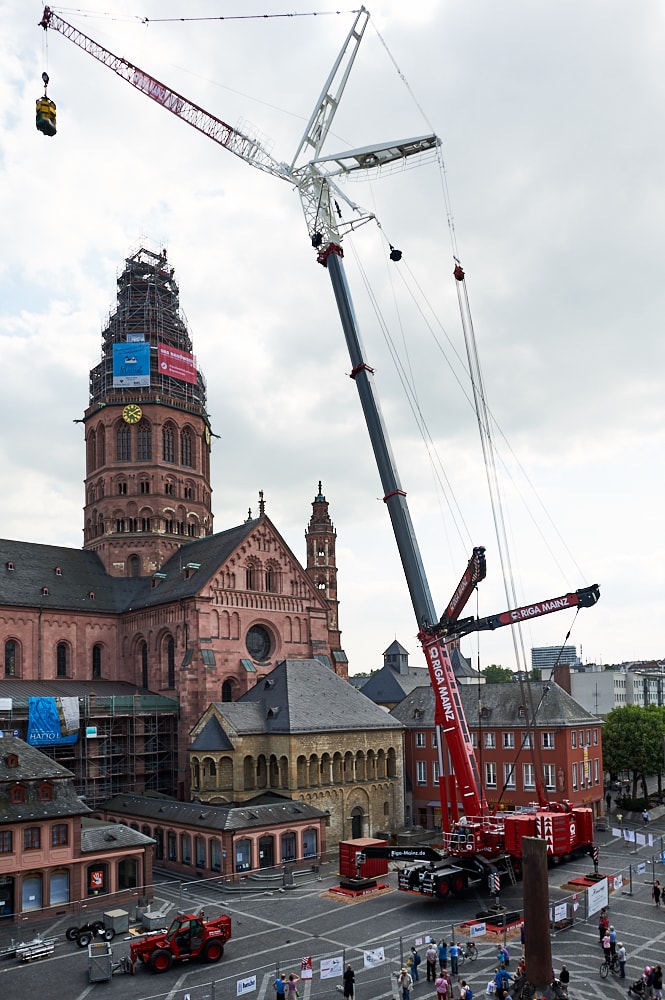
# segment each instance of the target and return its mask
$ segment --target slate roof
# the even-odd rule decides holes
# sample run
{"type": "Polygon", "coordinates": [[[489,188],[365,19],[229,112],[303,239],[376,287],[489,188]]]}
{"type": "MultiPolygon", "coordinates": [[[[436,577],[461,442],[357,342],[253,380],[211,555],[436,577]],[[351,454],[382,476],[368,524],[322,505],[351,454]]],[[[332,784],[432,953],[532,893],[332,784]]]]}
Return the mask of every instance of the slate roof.
{"type": "Polygon", "coordinates": [[[228,724],[226,729],[232,741],[233,734],[274,733],[290,734],[320,732],[344,732],[356,729],[369,730],[401,728],[400,723],[333,672],[315,660],[287,660],[279,662],[275,668],[237,701],[232,703],[214,703],[218,713],[228,724]]]}
{"type": "Polygon", "coordinates": [[[0,539],[0,604],[22,607],[40,607],[64,610],[85,610],[116,614],[191,597],[198,593],[214,575],[220,566],[255,527],[260,519],[252,519],[240,525],[183,545],[160,569],[167,577],[154,587],[152,577],[125,578],[109,576],[96,553],[78,549],[6,539],[0,539]],[[187,578],[180,569],[188,562],[200,563],[200,568],[187,578]],[[42,595],[42,587],[48,587],[48,595],[42,595]],[[7,569],[9,563],[13,564],[13,569],[7,569]]]}
{"type": "Polygon", "coordinates": [[[85,817],[82,821],[81,838],[81,853],[100,853],[112,850],[121,850],[132,847],[154,844],[154,839],[123,824],[111,823],[85,817]]]}
{"type": "MultiPolygon", "coordinates": [[[[384,705],[397,704],[408,694],[416,688],[429,683],[429,672],[426,666],[408,666],[408,673],[403,673],[389,664],[385,664],[382,668],[370,677],[360,689],[364,695],[376,703],[384,705]]],[[[476,676],[476,672],[472,669],[468,660],[455,647],[450,654],[453,668],[456,677],[463,677],[476,676]]],[[[395,647],[400,647],[396,640],[386,653],[393,651],[395,647]]]]}
{"type": "Polygon", "coordinates": [[[7,735],[0,737],[0,822],[22,822],[38,819],[50,819],[82,814],[92,812],[78,797],[73,781],[74,776],[72,772],[56,762],[36,748],[16,737],[7,735]],[[17,782],[25,783],[25,801],[21,803],[10,803],[8,795],[9,787],[17,782]],[[52,782],[52,798],[46,801],[41,799],[38,786],[43,781],[52,782]],[[7,756],[14,753],[18,759],[18,767],[8,767],[7,756]]]}
{"type": "MultiPolygon", "coordinates": [[[[482,718],[482,728],[504,727],[509,728],[525,727],[528,719],[518,711],[523,704],[520,684],[516,682],[483,684],[480,688],[465,684],[459,687],[463,710],[470,728],[477,728],[479,724],[478,716],[479,704],[490,713],[482,718]]],[[[533,703],[536,708],[536,724],[540,727],[566,727],[578,725],[598,725],[600,720],[578,703],[562,688],[551,682],[527,682],[532,691],[533,703]]],[[[434,693],[430,685],[414,689],[390,714],[409,728],[434,727],[434,693]]]]}
{"type": "Polygon", "coordinates": [[[319,819],[327,814],[314,806],[299,800],[288,800],[263,804],[246,804],[240,807],[197,803],[189,803],[146,796],[120,794],[106,801],[99,807],[110,813],[125,815],[166,825],[173,823],[184,824],[193,828],[210,829],[221,831],[234,831],[283,823],[291,823],[308,819],[319,819]]]}
{"type": "MultiPolygon", "coordinates": [[[[29,697],[50,697],[69,696],[84,699],[94,695],[97,707],[103,708],[106,703],[110,705],[112,700],[122,699],[131,702],[135,695],[139,695],[141,707],[168,712],[175,712],[179,709],[177,700],[153,693],[130,683],[97,680],[81,681],[63,679],[48,681],[33,681],[10,678],[0,678],[0,698],[13,698],[12,711],[27,710],[29,697]]],[[[6,715],[0,711],[0,727],[6,715]]]]}
{"type": "Polygon", "coordinates": [[[217,717],[212,715],[204,727],[195,738],[191,744],[191,749],[197,751],[203,752],[208,751],[231,750],[234,748],[232,743],[223,729],[217,717]]]}

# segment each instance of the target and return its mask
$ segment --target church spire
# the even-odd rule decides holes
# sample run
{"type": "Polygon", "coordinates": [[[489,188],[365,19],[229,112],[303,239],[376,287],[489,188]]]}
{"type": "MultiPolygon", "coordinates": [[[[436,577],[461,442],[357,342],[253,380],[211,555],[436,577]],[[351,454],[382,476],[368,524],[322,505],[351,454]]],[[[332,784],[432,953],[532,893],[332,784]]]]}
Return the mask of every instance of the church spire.
{"type": "Polygon", "coordinates": [[[346,657],[341,650],[341,633],[338,626],[338,611],[336,549],[336,531],[329,515],[329,505],[323,493],[321,480],[318,482],[318,492],[312,504],[312,514],[305,534],[307,559],[306,572],[319,592],[326,600],[330,649],[340,654],[334,666],[337,672],[346,675],[346,657]],[[344,669],[337,669],[342,664],[344,669]]]}

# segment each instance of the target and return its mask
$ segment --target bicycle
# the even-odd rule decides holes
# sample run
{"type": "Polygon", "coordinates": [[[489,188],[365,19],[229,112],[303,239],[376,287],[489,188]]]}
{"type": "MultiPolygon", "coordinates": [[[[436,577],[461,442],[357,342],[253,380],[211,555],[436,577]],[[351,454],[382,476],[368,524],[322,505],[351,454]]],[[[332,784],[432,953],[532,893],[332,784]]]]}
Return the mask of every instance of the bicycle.
{"type": "Polygon", "coordinates": [[[475,961],[478,956],[478,952],[476,944],[474,942],[470,942],[465,945],[460,944],[459,946],[458,963],[461,967],[467,959],[471,962],[475,961]]]}
{"type": "Polygon", "coordinates": [[[608,959],[604,959],[600,966],[599,972],[602,979],[607,978],[610,971],[614,975],[618,975],[620,972],[620,963],[617,955],[612,955],[608,961],[608,959]]]}

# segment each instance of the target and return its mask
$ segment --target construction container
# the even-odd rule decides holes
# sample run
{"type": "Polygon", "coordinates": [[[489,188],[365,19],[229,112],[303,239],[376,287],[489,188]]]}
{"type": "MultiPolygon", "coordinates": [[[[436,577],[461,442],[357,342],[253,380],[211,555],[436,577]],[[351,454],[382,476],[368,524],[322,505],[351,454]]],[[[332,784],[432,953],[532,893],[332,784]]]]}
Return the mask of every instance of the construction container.
{"type": "Polygon", "coordinates": [[[358,868],[356,858],[357,854],[369,846],[387,846],[387,841],[373,838],[359,838],[339,842],[339,873],[341,877],[366,879],[388,874],[388,858],[367,858],[358,868]]]}
{"type": "Polygon", "coordinates": [[[122,909],[115,909],[113,910],[104,912],[103,916],[105,927],[110,928],[117,934],[122,933],[127,933],[129,929],[129,912],[122,909]]]}
{"type": "Polygon", "coordinates": [[[88,971],[90,983],[110,980],[113,974],[113,970],[112,951],[110,943],[106,941],[94,942],[88,945],[88,971]]]}

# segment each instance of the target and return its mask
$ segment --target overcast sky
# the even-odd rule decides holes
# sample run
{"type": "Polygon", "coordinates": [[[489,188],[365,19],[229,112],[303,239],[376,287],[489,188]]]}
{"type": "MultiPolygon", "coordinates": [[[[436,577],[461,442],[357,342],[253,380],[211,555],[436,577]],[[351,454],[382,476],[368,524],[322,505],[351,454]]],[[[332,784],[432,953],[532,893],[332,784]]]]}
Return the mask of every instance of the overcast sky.
{"type": "MultiPolygon", "coordinates": [[[[587,662],[663,658],[664,305],[665,141],[663,137],[665,10],[660,2],[492,0],[377,0],[325,150],[330,152],[437,131],[490,408],[496,421],[513,568],[520,605],[599,582],[601,603],[579,613],[569,639],[587,662]]],[[[73,546],[82,544],[83,424],[89,370],[101,356],[101,331],[115,304],[116,277],[126,256],[141,245],[169,251],[199,364],[206,377],[213,432],[213,502],[216,531],[241,523],[263,489],[268,513],[299,559],[305,561],[304,534],[320,479],[338,535],[340,623],[352,674],[381,666],[383,652],[396,637],[421,665],[415,625],[327,274],[314,260],[296,191],[246,164],[151,101],[60,34],[40,29],[41,3],[0,1],[0,180],[1,536],[73,546]],[[34,107],[45,68],[58,110],[58,135],[48,139],[35,130],[34,107]]],[[[437,611],[443,612],[475,544],[487,547],[488,577],[469,611],[485,616],[507,608],[478,433],[460,358],[464,356],[441,168],[434,163],[347,187],[351,198],[375,212],[382,228],[369,224],[344,241],[347,276],[437,611]],[[402,383],[410,379],[432,444],[426,449],[402,383]],[[388,262],[388,241],[404,252],[400,265],[388,262]],[[385,339],[390,336],[403,371],[400,377],[385,339]]],[[[354,14],[232,19],[237,15],[294,13],[294,4],[268,1],[105,0],[99,7],[115,16],[62,15],[87,34],[226,121],[262,136],[277,160],[290,162],[354,14]],[[158,18],[223,16],[225,20],[163,23],[158,18]]],[[[463,643],[475,663],[516,666],[509,629],[463,643]]],[[[562,644],[575,616],[566,611],[535,621],[522,637],[524,647],[562,644]]],[[[328,9],[308,0],[302,11],[328,9]]]]}

